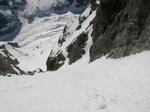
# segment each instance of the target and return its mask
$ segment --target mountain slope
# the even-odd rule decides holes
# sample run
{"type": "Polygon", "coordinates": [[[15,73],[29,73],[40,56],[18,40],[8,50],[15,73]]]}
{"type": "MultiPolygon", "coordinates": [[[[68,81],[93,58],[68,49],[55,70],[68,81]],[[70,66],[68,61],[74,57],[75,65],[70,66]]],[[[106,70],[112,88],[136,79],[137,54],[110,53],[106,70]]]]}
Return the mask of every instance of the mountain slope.
{"type": "Polygon", "coordinates": [[[150,26],[150,1],[146,0],[112,0],[114,1],[108,0],[102,0],[100,5],[99,5],[97,9],[97,13],[93,23],[93,31],[92,35],[93,39],[93,44],[90,50],[90,60],[92,61],[102,56],[108,54],[109,56],[107,57],[118,58],[141,52],[145,50],[150,50],[150,35],[149,37],[150,30],[149,32],[150,26]]]}
{"type": "MultiPolygon", "coordinates": [[[[78,13],[80,13],[85,8],[88,2],[87,1],[83,3],[79,1],[73,0],[75,1],[71,1],[65,2],[65,0],[51,1],[47,1],[45,0],[45,2],[37,0],[34,1],[30,0],[31,1],[26,0],[26,2],[24,10],[22,10],[16,9],[17,15],[13,16],[18,19],[20,23],[21,21],[22,27],[20,25],[19,33],[19,35],[17,31],[17,34],[12,36],[8,35],[8,39],[7,40],[6,36],[2,37],[3,35],[0,37],[1,39],[7,41],[11,39],[9,38],[12,38],[14,43],[18,43],[19,44],[19,48],[8,47],[7,50],[17,58],[19,62],[19,67],[25,71],[27,72],[30,71],[35,70],[40,68],[41,69],[46,70],[46,61],[52,49],[57,49],[59,45],[57,44],[58,42],[59,37],[61,37],[63,30],[67,23],[68,24],[76,24],[78,19],[79,14],[75,14],[69,11],[80,11],[78,13]],[[33,15],[33,19],[31,23],[29,22],[28,24],[28,19],[27,15],[33,15]],[[65,6],[66,7],[62,13],[60,10],[60,5],[61,7],[65,6]],[[47,13],[47,11],[49,10],[51,12],[47,13]],[[39,10],[36,12],[37,8],[39,10]],[[46,13],[48,14],[46,16],[45,13],[46,13]]],[[[5,14],[9,10],[11,10],[8,3],[6,3],[8,9],[6,9],[5,14]]],[[[15,32],[17,28],[12,28],[15,32]]],[[[11,20],[12,24],[15,21],[11,20]]],[[[14,24],[15,27],[18,25],[14,24]]],[[[8,34],[8,31],[5,32],[8,34]]],[[[3,6],[5,5],[0,4],[3,6]]],[[[12,15],[12,13],[9,14],[12,15]]]]}
{"type": "Polygon", "coordinates": [[[14,41],[15,42],[19,43],[20,47],[20,48],[13,49],[9,48],[8,51],[12,53],[18,59],[20,63],[19,66],[26,71],[31,71],[36,69],[39,68],[43,69],[45,72],[46,68],[46,61],[51,51],[58,48],[58,42],[59,38],[62,34],[64,28],[66,24],[73,23],[71,22],[75,20],[79,17],[69,12],[67,13],[62,15],[52,14],[50,17],[38,18],[31,24],[27,25],[28,26],[23,27],[20,33],[16,38],[14,41]],[[27,32],[29,33],[26,33],[27,32]],[[29,66],[26,66],[27,65],[29,66]]]}
{"type": "MultiPolygon", "coordinates": [[[[59,54],[63,54],[66,59],[64,63],[65,64],[71,64],[82,58],[82,55],[86,55],[89,60],[89,51],[92,44],[92,39],[91,34],[93,30],[92,28],[92,24],[91,23],[94,18],[96,14],[94,10],[90,15],[91,9],[91,4],[83,13],[79,18],[76,24],[69,25],[65,27],[62,37],[61,36],[58,42],[59,45],[57,50],[52,50],[47,62],[47,66],[51,65],[52,63],[56,64],[56,66],[64,60],[59,59],[59,54]],[[82,37],[83,36],[85,37],[82,37]]],[[[51,68],[47,67],[48,70],[51,70],[51,68]]]]}
{"type": "Polygon", "coordinates": [[[63,14],[68,12],[69,11],[80,14],[86,7],[89,2],[89,0],[82,1],[74,0],[69,1],[67,0],[28,0],[0,0],[0,19],[1,23],[0,32],[0,41],[11,41],[15,39],[23,26],[29,23],[32,23],[36,17],[38,17],[42,18],[43,17],[50,16],[51,13],[56,13],[63,14]]]}
{"type": "Polygon", "coordinates": [[[149,97],[150,89],[149,87],[150,83],[149,67],[150,65],[150,52],[143,52],[143,53],[135,55],[130,56],[123,59],[113,60],[115,59],[106,59],[106,57],[101,58],[90,64],[85,64],[85,62],[81,62],[70,66],[65,66],[57,72],[49,72],[37,74],[33,76],[12,76],[11,78],[5,77],[0,77],[0,101],[3,103],[0,103],[0,110],[3,112],[17,112],[15,111],[24,112],[40,112],[42,111],[47,112],[51,111],[58,112],[64,112],[68,111],[73,112],[79,111],[80,112],[129,112],[150,112],[150,95],[149,97]]]}
{"type": "Polygon", "coordinates": [[[0,48],[0,76],[2,75],[6,76],[5,75],[11,76],[9,75],[13,74],[17,75],[24,74],[23,70],[21,70],[18,66],[19,62],[7,49],[8,46],[14,47],[18,47],[18,44],[10,43],[7,44],[9,45],[1,45],[0,48]]]}
{"type": "MultiPolygon", "coordinates": [[[[84,55],[89,54],[90,60],[89,58],[89,62],[93,61],[103,56],[108,55],[108,57],[115,58],[115,59],[134,54],[150,49],[150,45],[149,26],[150,21],[149,17],[150,13],[150,3],[149,1],[141,0],[136,1],[134,0],[113,0],[115,1],[107,0],[103,0],[99,2],[95,0],[96,1],[92,1],[90,7],[85,12],[87,13],[86,16],[82,15],[79,19],[79,24],[76,25],[77,30],[76,28],[73,32],[73,34],[68,36],[68,37],[64,34],[64,38],[61,39],[64,40],[66,38],[71,37],[72,40],[68,39],[64,43],[60,48],[59,51],[55,52],[56,56],[55,54],[54,58],[51,55],[48,60],[47,65],[52,65],[50,64],[55,63],[57,67],[59,63],[59,62],[64,61],[58,58],[59,54],[64,54],[65,58],[66,56],[67,63],[71,64],[77,61],[83,57],[84,55]],[[95,11],[95,7],[97,7],[97,10],[95,11]]],[[[48,71],[52,69],[48,67],[48,71]]]]}
{"type": "MultiPolygon", "coordinates": [[[[65,64],[72,64],[80,59],[84,57],[88,57],[89,61],[94,61],[102,56],[107,55],[109,56],[107,57],[118,58],[141,52],[145,50],[149,50],[149,15],[149,2],[147,1],[140,0],[136,3],[134,0],[124,1],[117,0],[111,1],[107,0],[101,1],[101,3],[95,0],[91,1],[89,6],[80,16],[76,14],[70,13],[71,12],[66,13],[56,14],[58,12],[53,13],[49,16],[40,18],[38,17],[30,24],[25,22],[20,33],[13,41],[19,43],[20,48],[14,49],[8,49],[8,51],[20,60],[20,67],[27,71],[35,69],[40,68],[44,70],[56,70],[65,64]],[[28,67],[24,65],[30,65],[28,67]],[[133,10],[129,10],[133,8],[133,10]],[[52,69],[54,65],[54,69],[52,69]]],[[[75,1],[71,1],[66,3],[63,1],[51,1],[51,4],[54,8],[57,3],[61,3],[57,6],[64,6],[64,4],[74,5],[78,3],[82,4],[82,2],[75,1]]],[[[38,6],[36,5],[42,1],[29,1],[26,3],[32,5],[25,9],[29,9],[33,6],[38,6]]],[[[48,1],[43,4],[44,5],[40,4],[38,9],[42,8],[50,2],[48,1]]],[[[72,9],[68,8],[69,11],[72,9]]],[[[72,8],[76,9],[75,7],[72,8]]],[[[28,11],[32,12],[31,10],[28,11]]]]}
{"type": "MultiPolygon", "coordinates": [[[[101,4],[98,0],[92,0],[86,10],[81,15],[70,12],[77,1],[72,2],[72,0],[69,3],[72,8],[69,8],[68,12],[63,12],[57,11],[47,15],[47,11],[37,8],[40,13],[44,11],[46,15],[40,17],[36,12],[32,13],[34,15],[33,20],[28,22],[23,16],[26,13],[19,13],[15,16],[23,23],[21,30],[13,42],[1,42],[0,45],[0,112],[56,112],[117,112],[150,112],[150,68],[149,70],[150,62],[150,51],[143,51],[149,49],[149,16],[147,15],[149,12],[149,0],[101,0],[101,4]],[[129,52],[135,48],[137,49],[133,52],[129,52]],[[116,59],[112,59],[107,57],[118,58],[116,59]],[[121,44],[117,39],[121,40],[121,44]],[[126,41],[122,45],[122,41],[126,41]],[[137,22],[137,19],[142,20],[137,22]],[[133,55],[132,53],[138,53],[133,55]],[[20,74],[18,76],[14,74],[20,74]]],[[[42,0],[30,0],[31,3],[42,3],[42,0]]],[[[48,1],[44,3],[57,2],[50,0],[48,1]]],[[[61,7],[57,7],[57,9],[61,9],[61,7]]]]}

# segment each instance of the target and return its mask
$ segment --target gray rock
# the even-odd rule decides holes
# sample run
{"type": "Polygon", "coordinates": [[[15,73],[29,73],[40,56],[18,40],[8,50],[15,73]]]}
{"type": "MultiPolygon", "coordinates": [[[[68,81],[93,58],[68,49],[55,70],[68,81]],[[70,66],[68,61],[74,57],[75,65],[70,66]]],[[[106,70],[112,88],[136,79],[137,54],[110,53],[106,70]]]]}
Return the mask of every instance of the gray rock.
{"type": "Polygon", "coordinates": [[[114,58],[118,58],[141,52],[145,50],[149,50],[150,48],[150,1],[148,0],[101,0],[101,4],[98,7],[95,19],[94,18],[93,33],[92,32],[93,40],[93,44],[90,50],[90,61],[94,61],[95,59],[99,58],[104,55],[108,54],[108,57],[114,58]]]}
{"type": "Polygon", "coordinates": [[[60,52],[57,52],[54,56],[53,54],[53,50],[50,54],[50,55],[46,63],[47,67],[47,70],[50,71],[54,71],[58,69],[62,66],[63,66],[66,58],[65,57],[62,52],[58,51],[60,52]]]}
{"type": "Polygon", "coordinates": [[[85,54],[85,50],[84,49],[86,45],[86,41],[88,40],[88,35],[83,32],[83,33],[80,34],[73,43],[68,46],[67,49],[69,61],[69,64],[71,64],[75,62],[81,58],[83,57],[81,56],[85,54]]]}
{"type": "Polygon", "coordinates": [[[19,64],[18,60],[9,53],[5,47],[5,45],[1,45],[3,46],[0,46],[0,75],[14,74],[19,75],[24,74],[24,70],[23,72],[17,65],[19,64]]]}

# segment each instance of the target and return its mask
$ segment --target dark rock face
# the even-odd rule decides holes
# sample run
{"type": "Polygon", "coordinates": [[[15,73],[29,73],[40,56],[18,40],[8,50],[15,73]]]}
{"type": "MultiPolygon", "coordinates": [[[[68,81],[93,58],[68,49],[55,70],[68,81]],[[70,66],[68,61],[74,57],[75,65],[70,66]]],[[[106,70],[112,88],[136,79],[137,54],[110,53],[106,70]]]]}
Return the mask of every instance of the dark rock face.
{"type": "Polygon", "coordinates": [[[7,9],[14,10],[24,10],[26,3],[27,3],[26,0],[0,0],[0,9],[3,10],[9,10],[7,9]]]}
{"type": "MultiPolygon", "coordinates": [[[[93,37],[93,44],[90,49],[90,61],[93,61],[105,55],[109,55],[107,56],[113,58],[118,58],[141,52],[145,50],[150,50],[150,1],[148,0],[100,0],[100,4],[96,4],[96,0],[91,0],[91,12],[92,14],[93,10],[97,10],[96,15],[96,17],[91,21],[90,25],[93,24],[93,31],[91,36],[93,37]]],[[[81,58],[85,54],[85,50],[84,49],[86,45],[86,40],[87,42],[88,38],[87,34],[83,33],[82,33],[66,48],[68,54],[69,64],[71,64],[75,62],[81,58]]],[[[53,60],[55,61],[50,61],[54,63],[55,63],[58,57],[58,55],[56,56],[49,58],[53,60]]],[[[60,38],[59,43],[62,45],[65,40],[65,36],[61,39],[60,38]]],[[[80,30],[81,25],[79,25],[76,30],[80,30]]],[[[67,26],[64,30],[64,35],[65,35],[67,26]]],[[[56,64],[50,64],[55,66],[56,64]]],[[[81,22],[82,24],[82,20],[81,18],[81,22]]],[[[60,67],[63,65],[59,66],[60,67]]],[[[53,67],[52,65],[51,68],[53,67]]]]}
{"type": "Polygon", "coordinates": [[[22,25],[18,17],[18,11],[24,10],[26,4],[26,0],[0,0],[0,41],[9,41],[13,40],[20,31],[22,26],[22,25]]]}
{"type": "Polygon", "coordinates": [[[24,72],[16,66],[19,64],[18,60],[11,55],[7,50],[5,47],[5,45],[1,45],[3,46],[0,46],[0,75],[7,75],[8,73],[11,74],[18,74],[19,75],[24,73],[24,72]]]}
{"type": "MultiPolygon", "coordinates": [[[[87,38],[88,40],[88,35],[84,33],[83,33],[79,35],[73,43],[72,43],[66,48],[68,53],[69,63],[70,64],[74,63],[75,62],[81,58],[82,58],[82,57],[85,53],[84,47],[85,49],[87,38]]],[[[62,51],[58,51],[55,55],[53,52],[53,50],[50,54],[50,55],[46,63],[47,67],[47,70],[52,71],[54,71],[58,69],[64,65],[66,58],[63,54],[62,51]]]]}
{"type": "Polygon", "coordinates": [[[20,32],[22,24],[21,23],[17,17],[13,15],[4,15],[0,13],[0,41],[10,41],[14,39],[16,35],[20,32]]]}
{"type": "Polygon", "coordinates": [[[81,58],[83,57],[81,56],[85,54],[85,50],[84,49],[86,45],[86,40],[87,42],[88,38],[87,34],[83,33],[79,35],[74,42],[67,47],[68,56],[69,60],[69,64],[71,64],[75,62],[81,58]]]}
{"type": "Polygon", "coordinates": [[[117,58],[123,57],[132,54],[136,53],[141,52],[144,50],[150,50],[150,1],[148,0],[99,0],[102,2],[101,3],[98,7],[95,19],[94,18],[93,33],[92,32],[93,40],[93,44],[90,50],[90,61],[94,61],[95,59],[99,58],[104,55],[108,54],[108,57],[117,58]]]}
{"type": "Polygon", "coordinates": [[[62,52],[58,52],[56,55],[52,56],[53,55],[52,51],[46,63],[47,66],[47,70],[52,71],[54,71],[58,69],[65,64],[64,63],[64,62],[66,58],[65,57],[62,52]]]}
{"type": "Polygon", "coordinates": [[[96,0],[92,0],[90,1],[91,7],[92,10],[96,10],[97,6],[98,8],[98,3],[97,5],[96,0]]]}

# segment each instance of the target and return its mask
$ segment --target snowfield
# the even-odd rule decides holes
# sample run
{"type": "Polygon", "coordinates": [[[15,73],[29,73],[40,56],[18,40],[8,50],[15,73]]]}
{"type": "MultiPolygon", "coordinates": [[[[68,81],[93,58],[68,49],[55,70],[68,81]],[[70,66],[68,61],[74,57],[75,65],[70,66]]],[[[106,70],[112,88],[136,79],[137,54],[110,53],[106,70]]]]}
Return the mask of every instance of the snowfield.
{"type": "Polygon", "coordinates": [[[63,68],[56,72],[48,72],[37,74],[33,76],[20,76],[4,77],[0,77],[0,112],[150,112],[150,72],[149,68],[150,64],[150,52],[144,52],[139,54],[134,55],[121,59],[115,60],[111,59],[107,59],[104,57],[94,62],[89,64],[83,59],[76,63],[71,66],[65,65],[63,68]]]}
{"type": "MultiPolygon", "coordinates": [[[[0,76],[0,112],[150,112],[150,51],[146,51],[139,54],[131,55],[131,56],[119,59],[107,59],[105,56],[89,64],[89,50],[92,44],[92,39],[91,34],[93,30],[90,23],[96,15],[96,11],[93,11],[91,15],[89,15],[90,9],[90,5],[84,13],[80,15],[88,18],[80,25],[82,26],[79,30],[75,30],[79,24],[79,15],[69,12],[61,14],[57,14],[51,13],[51,15],[46,17],[40,18],[36,17],[32,24],[28,24],[22,17],[23,26],[19,34],[13,42],[17,42],[20,47],[16,48],[4,42],[0,42],[1,45],[6,44],[6,48],[19,62],[19,67],[26,72],[29,71],[35,70],[39,68],[46,72],[38,73],[32,76],[26,75],[19,76],[13,75],[10,77],[4,76],[0,76]],[[58,71],[52,72],[47,72],[46,70],[46,61],[52,49],[55,53],[60,50],[65,54],[66,47],[75,40],[78,35],[83,32],[88,33],[88,40],[85,49],[86,52],[84,56],[74,64],[70,65],[67,64],[68,59],[66,59],[66,63],[58,71]],[[58,40],[62,37],[64,28],[65,28],[66,24],[68,28],[67,33],[66,40],[61,47],[58,44],[58,40]]],[[[24,13],[33,13],[37,8],[37,4],[39,9],[43,10],[48,7],[48,8],[52,5],[60,2],[65,0],[45,0],[45,2],[42,0],[28,0],[27,8],[24,13]]]]}
{"type": "Polygon", "coordinates": [[[19,61],[20,62],[19,67],[24,70],[26,71],[30,71],[35,70],[38,68],[40,68],[45,71],[46,69],[46,62],[49,55],[52,49],[53,50],[58,49],[58,41],[59,39],[62,35],[63,30],[65,26],[65,25],[72,24],[78,22],[78,19],[79,15],[76,15],[70,12],[67,12],[67,13],[60,15],[52,13],[51,16],[47,17],[40,18],[36,18],[32,24],[25,24],[21,30],[21,31],[17,37],[15,38],[14,42],[17,42],[20,46],[20,48],[14,48],[8,45],[7,46],[7,50],[15,56],[19,61]]]}

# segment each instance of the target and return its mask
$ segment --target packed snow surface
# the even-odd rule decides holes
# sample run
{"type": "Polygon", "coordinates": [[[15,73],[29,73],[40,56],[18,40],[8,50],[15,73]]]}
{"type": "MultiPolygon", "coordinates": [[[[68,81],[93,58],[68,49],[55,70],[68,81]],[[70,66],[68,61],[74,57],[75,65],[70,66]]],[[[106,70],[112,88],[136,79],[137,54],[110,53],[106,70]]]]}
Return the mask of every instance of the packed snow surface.
{"type": "Polygon", "coordinates": [[[20,76],[4,77],[0,77],[0,112],[150,112],[150,72],[149,68],[150,64],[150,52],[143,52],[143,53],[116,60],[111,59],[107,59],[104,57],[94,62],[89,64],[85,63],[87,60],[83,60],[71,66],[65,65],[63,68],[56,72],[48,72],[37,74],[33,76],[20,76]]]}

